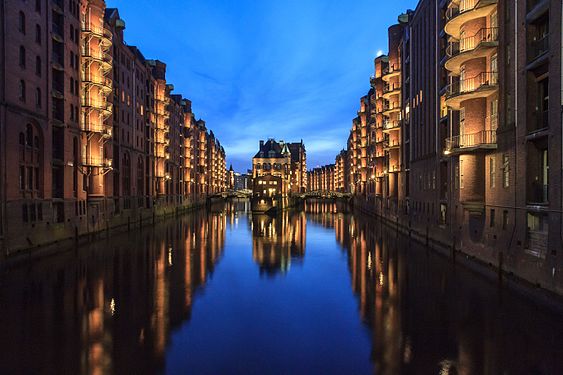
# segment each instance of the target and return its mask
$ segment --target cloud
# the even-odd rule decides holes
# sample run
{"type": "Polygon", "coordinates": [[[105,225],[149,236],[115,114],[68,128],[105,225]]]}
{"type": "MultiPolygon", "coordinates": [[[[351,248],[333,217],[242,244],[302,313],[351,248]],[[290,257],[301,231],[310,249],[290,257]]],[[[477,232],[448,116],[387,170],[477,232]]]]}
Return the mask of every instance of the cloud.
{"type": "Polygon", "coordinates": [[[416,0],[397,0],[391,3],[369,0],[351,2],[322,0],[262,0],[220,0],[160,1],[140,0],[133,2],[108,0],[109,6],[119,6],[121,15],[127,22],[126,39],[139,46],[148,58],[159,58],[168,64],[168,80],[175,85],[176,91],[191,99],[196,117],[203,118],[225,147],[228,159],[236,169],[243,170],[251,165],[251,158],[258,148],[258,140],[270,137],[292,141],[304,140],[311,163],[332,163],[336,154],[345,146],[352,120],[359,106],[359,98],[369,90],[369,77],[373,69],[373,60],[380,46],[387,46],[387,27],[396,21],[396,16],[407,8],[416,6],[416,0]]]}

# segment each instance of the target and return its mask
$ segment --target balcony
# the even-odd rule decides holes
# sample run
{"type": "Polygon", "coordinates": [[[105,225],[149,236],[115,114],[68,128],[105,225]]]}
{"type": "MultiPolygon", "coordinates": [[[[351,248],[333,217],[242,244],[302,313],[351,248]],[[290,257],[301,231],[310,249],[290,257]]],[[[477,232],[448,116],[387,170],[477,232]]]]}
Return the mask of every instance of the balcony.
{"type": "Polygon", "coordinates": [[[82,34],[89,38],[94,37],[98,39],[103,48],[107,48],[111,47],[113,34],[112,34],[111,30],[103,26],[102,27],[84,23],[82,25],[82,34]]]}
{"type": "Polygon", "coordinates": [[[389,100],[392,96],[399,95],[400,95],[401,89],[401,85],[398,83],[394,84],[387,84],[384,86],[383,93],[383,98],[387,100],[389,100]]]}
{"type": "Polygon", "coordinates": [[[457,1],[453,0],[451,6],[447,9],[446,16],[447,23],[444,27],[445,32],[456,39],[460,39],[461,26],[469,21],[487,16],[496,8],[498,0],[461,0],[457,1]]]}
{"type": "Polygon", "coordinates": [[[383,125],[383,132],[385,133],[389,133],[392,131],[399,131],[401,128],[400,123],[397,121],[385,121],[383,125]]]}
{"type": "Polygon", "coordinates": [[[101,134],[104,138],[111,138],[112,134],[112,128],[110,125],[103,123],[95,123],[91,121],[90,121],[83,123],[82,129],[83,131],[93,133],[97,133],[101,134]]]}
{"type": "Polygon", "coordinates": [[[90,110],[95,110],[100,112],[105,116],[107,117],[111,115],[112,111],[112,104],[108,102],[97,99],[87,98],[83,98],[82,101],[82,106],[86,109],[92,111],[90,110]]]}
{"type": "Polygon", "coordinates": [[[383,106],[383,114],[384,116],[388,116],[393,113],[398,112],[401,110],[401,107],[399,103],[398,102],[395,102],[391,103],[385,103],[383,106]]]}
{"type": "Polygon", "coordinates": [[[391,64],[386,68],[383,69],[382,76],[383,81],[388,82],[393,78],[399,76],[401,72],[400,65],[391,64]]]}
{"type": "Polygon", "coordinates": [[[496,137],[496,130],[484,130],[476,133],[459,135],[447,138],[444,153],[445,156],[457,155],[482,150],[491,150],[497,148],[496,137]]]}
{"type": "Polygon", "coordinates": [[[462,102],[467,100],[481,98],[485,98],[495,93],[498,89],[498,72],[483,72],[474,77],[451,83],[446,88],[446,105],[455,110],[459,110],[462,102]]]}
{"type": "Polygon", "coordinates": [[[83,47],[81,52],[83,59],[87,62],[94,62],[98,63],[104,72],[109,72],[112,68],[113,60],[112,56],[108,53],[104,53],[90,49],[91,48],[87,49],[83,47]]]}
{"type": "Polygon", "coordinates": [[[112,164],[112,160],[107,158],[87,155],[82,157],[82,164],[83,166],[96,167],[111,168],[112,164]]]}
{"type": "Polygon", "coordinates": [[[461,65],[468,61],[473,59],[486,57],[492,49],[498,48],[498,27],[494,28],[484,28],[479,30],[478,32],[471,36],[463,38],[458,42],[450,42],[447,48],[446,52],[448,59],[445,64],[445,68],[455,74],[460,74],[461,65]]]}
{"type": "Polygon", "coordinates": [[[95,86],[99,88],[104,92],[108,94],[112,92],[112,80],[104,76],[95,75],[91,74],[87,74],[83,72],[82,75],[82,82],[86,84],[87,87],[91,86],[95,86]]]}
{"type": "Polygon", "coordinates": [[[386,151],[390,151],[395,149],[399,149],[401,147],[401,143],[400,140],[396,139],[397,140],[390,141],[385,145],[384,146],[384,150],[386,151]]]}

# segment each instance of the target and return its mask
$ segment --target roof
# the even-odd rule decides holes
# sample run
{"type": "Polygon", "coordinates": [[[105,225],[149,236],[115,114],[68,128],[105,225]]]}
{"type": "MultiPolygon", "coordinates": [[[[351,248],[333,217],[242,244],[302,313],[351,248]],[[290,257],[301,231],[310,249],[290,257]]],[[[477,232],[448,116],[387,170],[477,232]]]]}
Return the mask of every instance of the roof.
{"type": "Polygon", "coordinates": [[[266,142],[261,141],[260,148],[258,152],[253,158],[282,158],[291,155],[291,153],[286,143],[278,142],[273,139],[270,139],[266,142]]]}

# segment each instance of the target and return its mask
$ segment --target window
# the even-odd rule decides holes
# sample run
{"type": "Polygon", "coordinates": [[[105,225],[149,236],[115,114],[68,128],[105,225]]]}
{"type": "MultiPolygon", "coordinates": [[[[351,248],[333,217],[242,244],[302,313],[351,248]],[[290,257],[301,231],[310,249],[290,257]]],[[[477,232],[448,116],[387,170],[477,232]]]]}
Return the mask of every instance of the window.
{"type": "Polygon", "coordinates": [[[26,32],[26,21],[25,14],[21,11],[19,12],[18,27],[19,31],[23,34],[27,33],[26,32]]]}
{"type": "Polygon", "coordinates": [[[41,0],[36,0],[35,3],[35,11],[39,13],[41,13],[41,0]]]}
{"type": "Polygon", "coordinates": [[[459,167],[457,164],[455,167],[454,185],[454,187],[456,190],[459,189],[459,167]]]}
{"type": "Polygon", "coordinates": [[[41,77],[42,73],[42,63],[41,58],[40,56],[36,56],[36,63],[35,72],[37,76],[41,77]]]}
{"type": "Polygon", "coordinates": [[[19,53],[19,63],[20,67],[25,68],[26,66],[26,51],[24,46],[20,46],[19,53]]]}
{"type": "Polygon", "coordinates": [[[41,45],[42,41],[42,36],[41,29],[40,25],[36,24],[35,35],[35,42],[40,45],[41,45]]]}
{"type": "Polygon", "coordinates": [[[35,100],[37,109],[42,107],[42,103],[41,92],[40,88],[36,88],[36,95],[35,100]]]}
{"type": "Polygon", "coordinates": [[[491,156],[489,160],[489,176],[490,188],[495,188],[496,186],[496,161],[495,156],[491,156]]]}
{"type": "Polygon", "coordinates": [[[506,230],[508,226],[509,221],[508,210],[504,210],[503,213],[503,217],[502,226],[503,230],[506,230]]]}
{"type": "Polygon", "coordinates": [[[19,100],[23,102],[27,101],[26,100],[26,85],[24,80],[20,80],[19,87],[19,100]]]}
{"type": "Polygon", "coordinates": [[[463,189],[464,187],[464,175],[463,160],[460,160],[459,163],[459,183],[460,189],[463,189]]]}
{"type": "Polygon", "coordinates": [[[508,188],[510,185],[510,174],[509,157],[507,154],[503,154],[503,187],[508,188]]]}
{"type": "Polygon", "coordinates": [[[495,209],[490,209],[490,226],[491,228],[495,226],[495,209]]]}
{"type": "Polygon", "coordinates": [[[74,27],[71,23],[70,28],[70,38],[73,42],[74,40],[74,27]]]}

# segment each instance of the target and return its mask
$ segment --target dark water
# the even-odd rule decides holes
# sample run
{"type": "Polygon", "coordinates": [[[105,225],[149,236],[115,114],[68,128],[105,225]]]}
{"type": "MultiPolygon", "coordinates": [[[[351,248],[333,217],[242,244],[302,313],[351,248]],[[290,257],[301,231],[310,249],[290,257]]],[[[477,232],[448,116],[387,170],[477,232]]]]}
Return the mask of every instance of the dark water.
{"type": "Polygon", "coordinates": [[[230,204],[213,212],[188,216],[84,246],[79,249],[0,272],[0,374],[143,374],[147,373],[208,374],[563,374],[563,317],[513,295],[386,229],[371,219],[338,212],[334,204],[310,204],[304,212],[286,212],[279,218],[247,215],[244,203],[230,204]]]}

